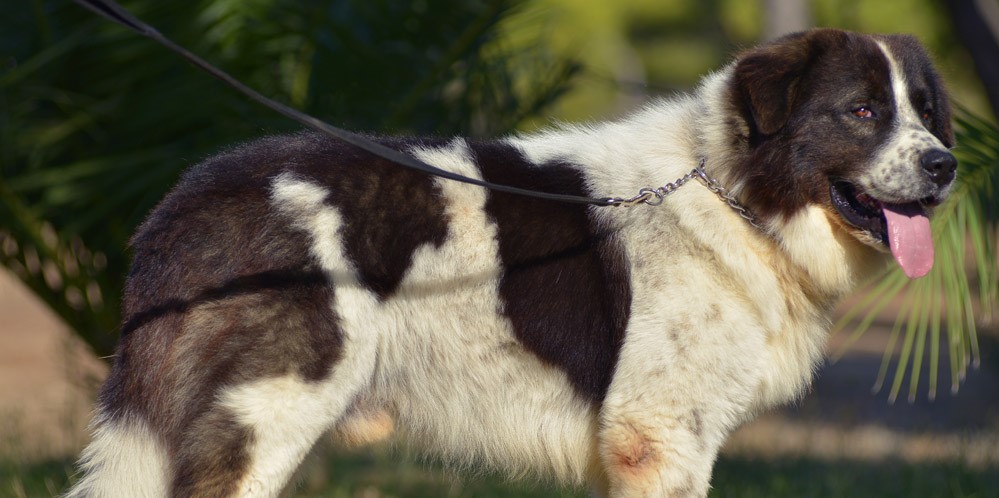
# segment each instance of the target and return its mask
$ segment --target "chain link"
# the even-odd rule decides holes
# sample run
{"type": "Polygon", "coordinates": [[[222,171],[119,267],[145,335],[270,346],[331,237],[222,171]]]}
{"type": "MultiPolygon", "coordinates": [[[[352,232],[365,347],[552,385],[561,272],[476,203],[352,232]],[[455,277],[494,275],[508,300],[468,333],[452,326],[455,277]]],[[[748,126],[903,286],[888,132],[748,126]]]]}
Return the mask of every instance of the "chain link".
{"type": "Polygon", "coordinates": [[[707,175],[704,169],[704,160],[702,159],[698,165],[688,173],[674,181],[657,188],[646,187],[641,189],[638,195],[630,198],[610,198],[606,199],[610,205],[624,207],[632,207],[642,203],[654,206],[662,204],[666,196],[670,195],[692,179],[699,179],[710,191],[714,193],[745,220],[758,229],[763,229],[754,214],[737,200],[732,194],[715,179],[707,175]]]}

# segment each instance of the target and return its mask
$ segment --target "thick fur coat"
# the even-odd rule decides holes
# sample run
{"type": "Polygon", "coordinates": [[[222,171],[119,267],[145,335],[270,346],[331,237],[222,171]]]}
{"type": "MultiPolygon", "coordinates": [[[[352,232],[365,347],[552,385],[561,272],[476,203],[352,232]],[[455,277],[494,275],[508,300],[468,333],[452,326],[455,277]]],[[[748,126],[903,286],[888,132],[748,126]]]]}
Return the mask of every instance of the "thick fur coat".
{"type": "Polygon", "coordinates": [[[759,411],[802,395],[821,356],[835,302],[892,258],[914,277],[929,270],[927,211],[944,199],[955,176],[948,99],[927,55],[913,38],[817,30],[789,36],[741,54],[688,95],[654,103],[618,122],[566,127],[493,141],[385,138],[382,143],[462,175],[530,189],[597,197],[622,196],[678,179],[704,161],[705,169],[753,212],[762,228],[754,227],[703,185],[692,180],[656,207],[591,207],[515,196],[416,173],[314,132],[272,137],[230,149],[192,168],[142,225],[133,241],[135,258],[125,292],[122,335],[111,375],[100,393],[93,441],[82,456],[82,474],[70,497],[173,497],[276,496],[318,439],[331,432],[337,444],[356,445],[392,435],[446,461],[589,486],[600,497],[704,497],[717,452],[731,431],[759,411]]]}

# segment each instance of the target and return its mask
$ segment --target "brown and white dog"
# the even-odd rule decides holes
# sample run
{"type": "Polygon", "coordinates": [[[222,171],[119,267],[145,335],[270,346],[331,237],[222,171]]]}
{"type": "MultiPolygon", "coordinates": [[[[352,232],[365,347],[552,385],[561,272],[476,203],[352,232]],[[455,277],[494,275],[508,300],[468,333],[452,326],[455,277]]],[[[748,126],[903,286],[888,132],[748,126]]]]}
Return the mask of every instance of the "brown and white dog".
{"type": "Polygon", "coordinates": [[[558,193],[594,196],[623,195],[680,178],[704,160],[706,170],[753,212],[763,228],[754,228],[702,184],[690,182],[657,207],[586,207],[503,194],[406,170],[314,132],[267,138],[231,149],[191,169],[142,225],[133,241],[135,260],[126,286],[122,335],[111,375],[100,393],[93,441],[82,456],[82,474],[70,497],[206,497],[278,495],[311,447],[328,431],[341,444],[359,444],[397,432],[402,441],[449,462],[591,486],[598,496],[704,497],[717,453],[729,432],[761,410],[802,395],[821,356],[834,303],[893,256],[910,277],[927,273],[934,257],[926,211],[945,199],[956,174],[948,99],[929,58],[914,38],[817,30],[788,36],[744,53],[688,96],[655,103],[619,122],[574,126],[493,141],[454,139],[382,139],[383,143],[444,169],[494,182],[558,193]]]}

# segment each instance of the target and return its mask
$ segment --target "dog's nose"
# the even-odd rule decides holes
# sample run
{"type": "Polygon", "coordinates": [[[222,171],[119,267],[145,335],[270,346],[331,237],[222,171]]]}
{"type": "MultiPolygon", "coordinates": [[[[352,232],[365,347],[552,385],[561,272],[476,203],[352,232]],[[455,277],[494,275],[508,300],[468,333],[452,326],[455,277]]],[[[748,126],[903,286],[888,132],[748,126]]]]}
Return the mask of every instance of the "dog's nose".
{"type": "Polygon", "coordinates": [[[920,165],[927,173],[933,182],[942,187],[950,183],[954,178],[957,165],[957,159],[949,152],[944,150],[936,149],[925,153],[920,159],[920,165]]]}

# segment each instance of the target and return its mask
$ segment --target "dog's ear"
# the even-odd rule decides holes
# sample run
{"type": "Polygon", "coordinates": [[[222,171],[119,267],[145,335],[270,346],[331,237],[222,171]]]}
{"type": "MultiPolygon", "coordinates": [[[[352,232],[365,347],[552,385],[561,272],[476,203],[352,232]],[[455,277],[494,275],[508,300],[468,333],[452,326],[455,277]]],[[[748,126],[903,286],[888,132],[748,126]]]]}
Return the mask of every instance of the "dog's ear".
{"type": "Polygon", "coordinates": [[[735,84],[739,99],[759,133],[763,135],[772,135],[781,129],[787,122],[798,94],[800,78],[829,45],[838,41],[844,44],[847,33],[838,30],[820,29],[788,35],[768,44],[742,54],[737,60],[735,71],[735,84]]]}

